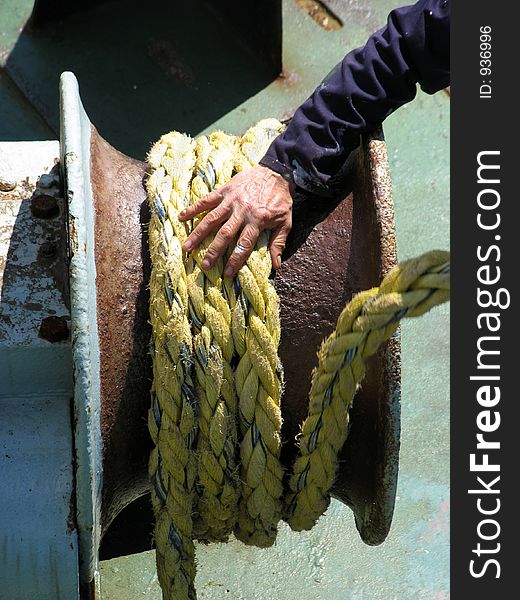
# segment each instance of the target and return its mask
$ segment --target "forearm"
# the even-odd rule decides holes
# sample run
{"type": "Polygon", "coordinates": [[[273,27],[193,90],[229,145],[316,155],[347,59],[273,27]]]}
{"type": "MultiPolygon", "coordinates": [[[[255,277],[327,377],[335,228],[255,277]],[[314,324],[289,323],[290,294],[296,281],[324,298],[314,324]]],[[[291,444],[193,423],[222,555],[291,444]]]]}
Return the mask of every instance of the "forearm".
{"type": "Polygon", "coordinates": [[[361,133],[374,129],[392,112],[415,97],[417,82],[426,93],[433,93],[449,85],[449,2],[442,0],[421,0],[414,5],[391,11],[386,26],[374,34],[363,47],[349,53],[330,75],[298,109],[285,132],[276,139],[260,162],[298,185],[314,193],[333,194],[333,179],[351,152],[358,146],[361,133]]]}

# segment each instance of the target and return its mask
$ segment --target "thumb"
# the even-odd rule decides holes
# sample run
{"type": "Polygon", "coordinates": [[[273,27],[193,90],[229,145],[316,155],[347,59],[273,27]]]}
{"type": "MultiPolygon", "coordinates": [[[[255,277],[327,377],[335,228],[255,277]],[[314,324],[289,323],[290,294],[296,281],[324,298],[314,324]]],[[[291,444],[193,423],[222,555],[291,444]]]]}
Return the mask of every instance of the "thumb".
{"type": "Polygon", "coordinates": [[[281,265],[281,256],[285,248],[287,238],[291,228],[291,225],[286,223],[274,230],[271,236],[270,245],[270,250],[272,265],[275,270],[279,269],[281,265]]]}

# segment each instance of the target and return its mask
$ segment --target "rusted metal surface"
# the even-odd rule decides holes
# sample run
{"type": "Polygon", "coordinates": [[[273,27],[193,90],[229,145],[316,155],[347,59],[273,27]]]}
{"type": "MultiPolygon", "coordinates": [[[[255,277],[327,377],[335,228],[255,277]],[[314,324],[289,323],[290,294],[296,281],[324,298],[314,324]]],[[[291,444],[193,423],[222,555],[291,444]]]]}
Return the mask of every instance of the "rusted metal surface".
{"type": "Polygon", "coordinates": [[[342,21],[338,18],[327,4],[318,0],[295,0],[295,2],[299,8],[309,15],[321,28],[327,31],[335,31],[343,27],[342,21]]]}
{"type": "MultiPolygon", "coordinates": [[[[275,279],[275,285],[281,299],[282,334],[280,352],[284,366],[286,383],[283,401],[284,425],[284,462],[289,464],[294,453],[294,439],[306,414],[311,374],[317,363],[316,353],[324,337],[332,332],[342,309],[356,292],[378,285],[382,277],[396,262],[396,253],[390,181],[384,142],[374,139],[363,145],[350,169],[351,193],[340,204],[320,198],[297,198],[293,220],[295,225],[290,237],[285,260],[275,279]]],[[[396,483],[399,440],[398,404],[399,400],[399,348],[394,340],[369,361],[365,380],[354,401],[349,436],[341,454],[337,478],[332,491],[333,495],[353,509],[360,534],[366,543],[379,544],[385,539],[391,523],[396,483]]]]}
{"type": "Polygon", "coordinates": [[[57,200],[54,196],[43,193],[34,194],[31,200],[31,212],[35,217],[43,219],[49,219],[57,217],[60,212],[57,200]]]}
{"type": "Polygon", "coordinates": [[[52,258],[56,255],[57,249],[56,243],[49,241],[45,241],[47,242],[42,243],[39,249],[38,256],[44,259],[48,259],[52,258]]]}
{"type": "MultiPolygon", "coordinates": [[[[60,219],[43,220],[36,218],[33,209],[35,199],[45,197],[45,202],[52,205],[59,216],[63,200],[59,182],[44,189],[40,185],[41,176],[48,176],[56,170],[58,142],[2,142],[0,146],[0,178],[11,183],[9,190],[0,191],[0,343],[11,346],[28,347],[32,344],[43,345],[37,334],[42,320],[53,315],[68,319],[67,290],[65,271],[65,239],[63,223],[60,219]],[[48,252],[51,243],[54,249],[53,255],[48,252]]],[[[9,364],[11,359],[8,354],[2,366],[9,364]]],[[[37,369],[38,364],[25,366],[37,369]]]]}
{"type": "Polygon", "coordinates": [[[104,477],[102,511],[102,526],[104,531],[119,511],[148,490],[147,463],[150,445],[146,422],[152,373],[148,347],[150,336],[150,327],[148,321],[148,298],[149,260],[144,225],[148,220],[143,183],[145,164],[131,159],[115,150],[92,127],[91,140],[91,178],[95,209],[95,247],[97,282],[98,326],[101,361],[100,367],[101,391],[101,425],[103,437],[103,467],[104,477]]]}
{"type": "MultiPolygon", "coordinates": [[[[384,345],[375,357],[369,360],[366,378],[355,399],[351,415],[352,426],[341,456],[345,461],[337,482],[336,497],[353,508],[357,527],[364,542],[370,545],[381,544],[388,534],[393,516],[398,474],[400,435],[400,394],[401,390],[400,345],[398,334],[384,345]]],[[[366,205],[368,230],[374,238],[362,251],[374,254],[373,285],[377,285],[388,271],[396,264],[397,260],[391,181],[388,167],[386,147],[380,134],[364,146],[355,169],[357,174],[354,198],[358,190],[358,201],[366,205]]],[[[357,256],[362,269],[364,261],[363,256],[357,256]]]]}
{"type": "Polygon", "coordinates": [[[3,175],[5,176],[0,176],[0,192],[9,192],[14,190],[17,184],[16,180],[11,177],[8,175],[3,175]]]}
{"type": "MultiPolygon", "coordinates": [[[[121,510],[148,491],[146,463],[150,445],[146,424],[151,376],[150,358],[147,349],[150,332],[148,320],[148,284],[149,270],[146,233],[147,215],[143,182],[145,164],[128,158],[115,150],[92,129],[91,172],[96,215],[96,248],[98,323],[101,357],[101,421],[104,451],[103,532],[121,510]]],[[[282,268],[275,276],[274,283],[281,299],[282,337],[280,351],[285,370],[286,386],[283,402],[284,463],[289,463],[299,424],[305,416],[312,369],[316,363],[316,352],[323,338],[333,330],[339,313],[354,293],[377,284],[385,272],[396,263],[392,205],[384,142],[373,140],[364,145],[350,174],[351,190],[344,200],[328,201],[321,198],[300,197],[295,200],[294,223],[282,268]]],[[[377,544],[384,540],[391,522],[396,481],[399,438],[398,408],[399,384],[398,343],[394,342],[369,361],[366,380],[355,401],[349,440],[344,448],[333,495],[353,508],[361,535],[366,543],[377,544]]]]}

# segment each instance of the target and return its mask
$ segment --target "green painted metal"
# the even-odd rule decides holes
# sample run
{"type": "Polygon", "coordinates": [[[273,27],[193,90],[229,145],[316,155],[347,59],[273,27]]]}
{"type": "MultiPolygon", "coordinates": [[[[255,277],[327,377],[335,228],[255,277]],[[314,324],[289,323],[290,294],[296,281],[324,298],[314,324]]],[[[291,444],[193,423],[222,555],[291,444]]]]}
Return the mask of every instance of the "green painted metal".
{"type": "Polygon", "coordinates": [[[15,45],[19,37],[21,31],[30,15],[34,0],[0,0],[0,66],[4,63],[11,50],[15,45]]]}
{"type": "Polygon", "coordinates": [[[237,37],[233,27],[205,2],[198,0],[190,2],[173,2],[169,0],[157,0],[152,6],[130,0],[115,0],[22,33],[4,52],[4,68],[55,132],[59,126],[58,101],[58,80],[61,72],[73,71],[81,82],[83,100],[88,114],[102,136],[120,151],[141,159],[155,140],[167,129],[181,129],[196,133],[266,86],[273,76],[271,68],[260,58],[250,52],[237,37]],[[218,102],[208,100],[213,97],[218,98],[218,102]]]}
{"type": "Polygon", "coordinates": [[[37,113],[33,107],[21,93],[5,72],[0,69],[0,140],[9,141],[26,141],[55,139],[57,137],[54,133],[37,113]]]}
{"type": "MultiPolygon", "coordinates": [[[[180,59],[204,82],[213,70],[215,84],[179,91],[181,72],[168,79],[159,55],[140,33],[129,36],[133,22],[142,21],[142,31],[156,26],[158,40],[171,42],[176,20],[166,18],[180,3],[157,2],[152,6],[134,2],[126,12],[121,1],[69,18],[52,44],[16,32],[30,12],[31,1],[0,0],[1,59],[32,102],[29,106],[8,82],[9,109],[3,100],[0,105],[0,138],[5,135],[7,114],[15,115],[36,132],[41,125],[38,111],[56,126],[42,108],[57,99],[57,77],[63,68],[73,68],[80,78],[86,109],[104,137],[116,147],[140,159],[159,134],[170,128],[184,129],[195,135],[219,127],[238,134],[262,116],[288,116],[347,51],[363,43],[369,34],[383,24],[389,10],[402,3],[394,0],[331,0],[327,2],[344,22],[342,30],[325,32],[290,0],[283,1],[283,76],[269,83],[260,72],[248,73],[258,62],[256,57],[238,55],[228,28],[218,30],[226,44],[219,55],[205,41],[208,35],[207,14],[198,3],[185,3],[176,25],[186,29],[180,59]],[[39,80],[41,87],[28,85],[39,80]]],[[[199,569],[197,584],[202,599],[215,600],[223,598],[301,600],[442,600],[449,597],[449,336],[449,307],[441,307],[416,322],[405,322],[402,327],[402,441],[397,502],[392,529],[386,543],[375,548],[361,544],[350,510],[335,502],[313,531],[299,535],[283,529],[276,547],[265,551],[233,543],[198,547],[199,569]]],[[[394,191],[399,259],[403,259],[434,247],[449,248],[449,96],[441,92],[432,98],[422,93],[384,122],[394,191]]],[[[103,600],[160,599],[152,552],[101,563],[103,600]]],[[[0,100],[7,95],[0,76],[0,100]]]]}

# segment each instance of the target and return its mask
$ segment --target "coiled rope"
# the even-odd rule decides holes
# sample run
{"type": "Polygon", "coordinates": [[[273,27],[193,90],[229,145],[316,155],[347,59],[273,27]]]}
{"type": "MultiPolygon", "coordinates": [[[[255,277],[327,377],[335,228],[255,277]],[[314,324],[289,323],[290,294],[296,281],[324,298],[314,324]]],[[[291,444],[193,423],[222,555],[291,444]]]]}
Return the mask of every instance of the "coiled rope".
{"type": "Polygon", "coordinates": [[[194,140],[176,131],[165,135],[153,146],[148,158],[151,171],[146,184],[152,214],[149,231],[152,272],[150,282],[150,314],[153,332],[151,347],[154,377],[148,426],[154,445],[149,464],[154,512],[158,575],[165,600],[196,599],[194,538],[204,541],[226,541],[231,532],[245,543],[265,547],[275,543],[278,522],[284,518],[295,531],[310,529],[328,506],[337,466],[337,457],[347,437],[349,408],[365,370],[365,362],[395,331],[402,317],[417,317],[449,298],[449,252],[434,251],[400,264],[387,275],[380,286],[356,295],[340,314],[335,331],[323,342],[312,378],[308,414],[297,442],[298,455],[286,484],[280,459],[283,370],[277,351],[280,339],[279,299],[268,277],[271,271],[267,234],[262,235],[250,257],[234,279],[223,276],[224,259],[206,272],[200,267],[212,236],[188,256],[181,246],[196,223],[180,223],[178,212],[229,180],[235,173],[257,163],[282,127],[278,121],[266,118],[239,138],[218,132],[194,140]]]}

